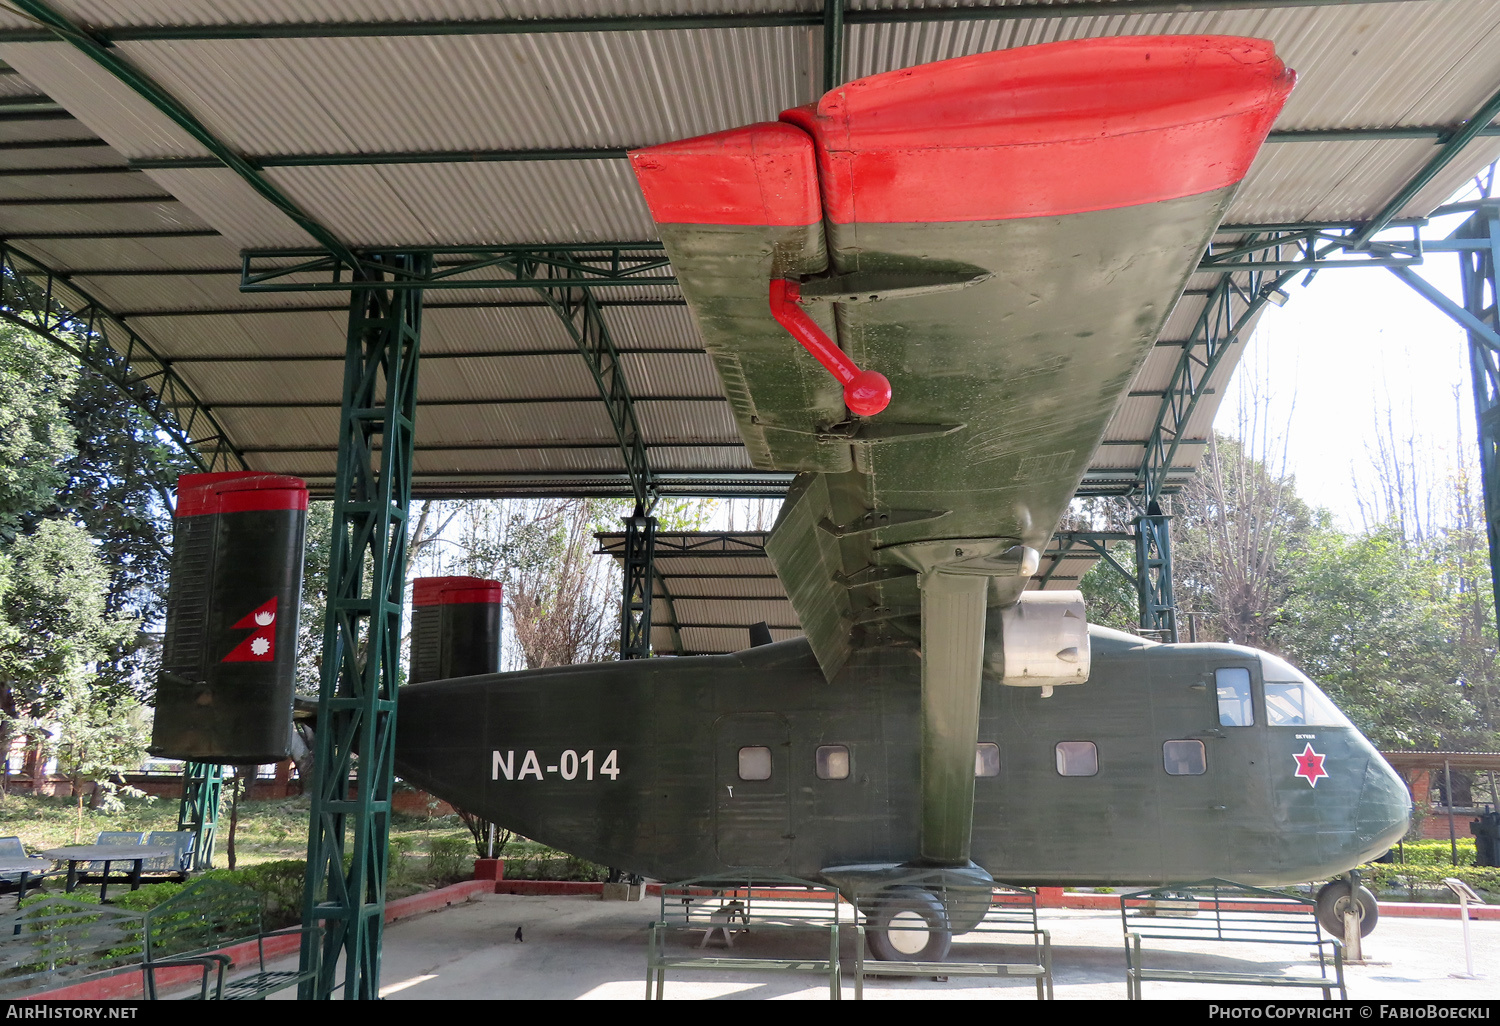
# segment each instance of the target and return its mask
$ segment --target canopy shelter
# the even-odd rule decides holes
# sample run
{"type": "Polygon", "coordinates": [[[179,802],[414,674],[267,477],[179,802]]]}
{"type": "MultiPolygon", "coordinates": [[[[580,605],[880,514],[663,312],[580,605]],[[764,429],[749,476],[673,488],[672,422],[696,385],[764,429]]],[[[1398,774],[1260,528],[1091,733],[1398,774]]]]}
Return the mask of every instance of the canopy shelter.
{"type": "MultiPolygon", "coordinates": [[[[1415,224],[1500,152],[1500,8],[1490,0],[1088,0],[975,4],[710,0],[531,3],[393,0],[249,0],[221,5],[192,0],[13,0],[0,11],[0,313],[72,348],[130,392],[210,470],[257,469],[299,476],[337,502],[326,670],[318,761],[325,788],[315,797],[306,918],[331,924],[315,995],[328,995],[341,971],[347,996],[375,996],[406,511],[411,496],[601,495],[632,496],[646,512],[657,495],[781,495],[790,477],[753,467],[624,156],[627,150],[769,119],[853,78],[981,51],[1097,35],[1222,34],[1268,38],[1302,80],[1089,464],[1079,495],[1130,495],[1142,510],[1136,556],[1144,619],[1171,625],[1170,560],[1156,498],[1180,487],[1200,458],[1216,408],[1256,316],[1297,273],[1332,264],[1415,264],[1421,248],[1366,245],[1382,228],[1415,224]],[[359,801],[350,802],[342,781],[357,770],[359,801]]],[[[627,559],[627,589],[650,580],[649,525],[644,559],[627,559]]]]}
{"type": "Polygon", "coordinates": [[[1463,145],[1449,145],[1456,130],[1481,113],[1487,127],[1500,89],[1500,10],[1484,0],[1411,0],[1382,3],[1021,3],[972,7],[851,5],[831,56],[823,47],[825,13],[817,3],[652,5],[526,5],[525,13],[438,4],[99,4],[75,1],[0,11],[0,56],[13,70],[0,81],[0,222],[7,266],[109,331],[118,373],[146,381],[208,464],[298,474],[324,494],[332,488],[348,293],[324,270],[279,274],[333,245],[358,256],[392,246],[430,250],[441,275],[426,291],[412,486],[418,495],[613,494],[778,494],[787,481],[752,469],[623,154],[627,149],[771,118],[841,80],[978,51],[1082,36],[1188,32],[1270,37],[1300,83],[1229,213],[1226,225],[1096,452],[1081,494],[1169,493],[1193,470],[1254,312],[1306,256],[1283,249],[1271,266],[1224,272],[1256,255],[1231,251],[1272,231],[1357,229],[1427,214],[1500,151],[1493,127],[1463,145]],[[560,313],[549,301],[574,299],[586,278],[595,306],[560,313]],[[53,23],[64,17],[89,33],[65,42],[53,23]],[[579,345],[566,319],[600,337],[579,345]]]}

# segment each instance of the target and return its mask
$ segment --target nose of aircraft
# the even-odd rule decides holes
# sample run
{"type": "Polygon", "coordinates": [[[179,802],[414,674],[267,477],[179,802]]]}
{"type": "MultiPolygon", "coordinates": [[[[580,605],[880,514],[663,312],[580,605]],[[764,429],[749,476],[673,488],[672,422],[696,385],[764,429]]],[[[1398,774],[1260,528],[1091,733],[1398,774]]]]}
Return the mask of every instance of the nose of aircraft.
{"type": "Polygon", "coordinates": [[[1361,859],[1377,857],[1401,839],[1409,828],[1412,805],[1411,797],[1403,780],[1372,747],[1359,800],[1355,828],[1355,841],[1361,852],[1361,859]]]}

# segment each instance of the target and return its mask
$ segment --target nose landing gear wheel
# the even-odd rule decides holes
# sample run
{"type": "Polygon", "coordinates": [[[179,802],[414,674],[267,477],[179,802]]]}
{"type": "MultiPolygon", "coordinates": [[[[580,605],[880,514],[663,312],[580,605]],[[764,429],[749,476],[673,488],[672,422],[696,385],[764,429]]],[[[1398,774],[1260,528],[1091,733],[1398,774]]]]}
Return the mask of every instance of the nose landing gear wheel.
{"type": "Polygon", "coordinates": [[[875,958],[884,961],[909,961],[932,962],[945,960],[951,947],[952,935],[946,910],[940,901],[927,891],[915,889],[895,889],[878,897],[867,919],[867,933],[869,949],[875,958]]]}
{"type": "MultiPolygon", "coordinates": [[[[1344,915],[1351,903],[1351,888],[1348,880],[1335,880],[1323,886],[1316,895],[1316,915],[1321,926],[1332,936],[1341,940],[1344,936],[1344,915]]],[[[1357,891],[1358,910],[1360,914],[1360,937],[1368,936],[1374,929],[1379,917],[1377,900],[1371,891],[1361,885],[1357,891]]]]}

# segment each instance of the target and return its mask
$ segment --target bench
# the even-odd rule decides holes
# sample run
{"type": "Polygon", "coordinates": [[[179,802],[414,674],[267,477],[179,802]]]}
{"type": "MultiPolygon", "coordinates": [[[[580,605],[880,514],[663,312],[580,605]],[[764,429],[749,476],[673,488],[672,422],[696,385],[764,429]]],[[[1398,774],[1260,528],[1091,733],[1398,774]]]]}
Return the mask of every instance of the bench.
{"type": "Polygon", "coordinates": [[[190,872],[197,835],[192,831],[152,831],[147,836],[145,843],[147,847],[168,847],[173,849],[172,855],[145,860],[142,865],[142,878],[163,879],[178,881],[187,881],[190,872]]]}
{"type": "Polygon", "coordinates": [[[1331,1000],[1334,989],[1346,1001],[1342,947],[1337,940],[1324,935],[1317,921],[1313,899],[1214,880],[1127,893],[1120,898],[1127,964],[1127,997],[1140,1000],[1143,981],[1290,987],[1321,989],[1325,1000],[1331,1000]],[[1166,947],[1173,942],[1191,945],[1191,953],[1203,953],[1212,944],[1269,944],[1316,950],[1318,975],[1263,971],[1233,971],[1173,967],[1167,964],[1175,954],[1179,963],[1186,952],[1166,947]]]}
{"type": "Polygon", "coordinates": [[[297,926],[267,933],[263,927],[261,898],[255,891],[214,880],[198,880],[188,884],[174,896],[146,913],[145,928],[147,998],[157,998],[155,969],[184,958],[209,960],[215,967],[213,988],[205,982],[198,997],[225,1000],[255,1000],[314,979],[315,970],[266,970],[265,943],[268,938],[293,934],[313,935],[315,944],[321,934],[321,926],[297,926]],[[253,940],[257,943],[257,969],[245,975],[225,980],[232,961],[221,949],[253,940]]]}
{"type": "Polygon", "coordinates": [[[977,935],[982,942],[1011,943],[1015,938],[1031,949],[1029,960],[1016,962],[980,961],[933,961],[870,959],[867,944],[860,943],[855,973],[869,976],[1033,978],[1038,999],[1051,999],[1054,995],[1049,932],[1039,926],[1035,890],[996,884],[988,886],[963,886],[940,871],[915,870],[895,878],[888,875],[852,886],[856,913],[864,917],[863,939],[895,934],[903,929],[882,913],[882,906],[904,893],[918,892],[938,900],[950,921],[975,924],[962,935],[977,935]]]}
{"type": "MultiPolygon", "coordinates": [[[[143,991],[150,985],[145,953],[146,917],[142,914],[61,897],[48,897],[0,919],[0,997],[11,998],[55,990],[98,977],[117,975],[124,971],[141,971],[143,991]]],[[[205,987],[214,961],[207,958],[184,956],[163,959],[156,968],[198,967],[205,987]]]]}
{"type": "MultiPolygon", "coordinates": [[[[811,973],[828,977],[831,1000],[842,998],[840,949],[841,929],[853,924],[842,921],[839,895],[824,886],[804,880],[780,877],[753,881],[695,880],[662,886],[660,918],[648,927],[646,998],[662,999],[667,970],[698,970],[736,972],[811,973]],[[732,934],[763,930],[793,933],[828,934],[828,958],[774,958],[747,956],[709,956],[670,953],[668,945],[673,936],[703,933],[697,947],[700,951],[715,934],[722,933],[726,948],[733,948],[732,934]]],[[[862,984],[856,975],[856,998],[862,997],[862,984]]]]}

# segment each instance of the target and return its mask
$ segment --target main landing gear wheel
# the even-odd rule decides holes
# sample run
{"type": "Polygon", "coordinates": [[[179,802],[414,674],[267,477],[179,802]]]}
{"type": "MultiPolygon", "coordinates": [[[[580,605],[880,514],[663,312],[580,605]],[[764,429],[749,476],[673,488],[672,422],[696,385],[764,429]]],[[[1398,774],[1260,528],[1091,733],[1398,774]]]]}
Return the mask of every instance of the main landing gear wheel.
{"type": "MultiPolygon", "coordinates": [[[[1343,918],[1351,903],[1351,888],[1348,880],[1335,880],[1323,886],[1316,895],[1316,913],[1319,923],[1333,937],[1342,939],[1345,931],[1343,918]]],[[[1361,885],[1357,891],[1358,910],[1360,914],[1360,937],[1368,936],[1374,929],[1379,917],[1377,900],[1371,891],[1361,885]]]]}
{"type": "Polygon", "coordinates": [[[952,934],[947,913],[940,901],[927,891],[913,888],[897,888],[880,895],[867,920],[867,933],[869,949],[876,959],[887,961],[937,962],[945,960],[951,947],[952,934]]]}

